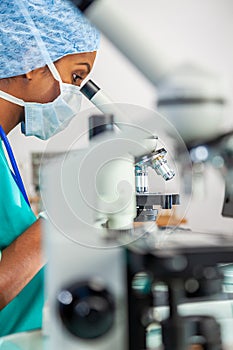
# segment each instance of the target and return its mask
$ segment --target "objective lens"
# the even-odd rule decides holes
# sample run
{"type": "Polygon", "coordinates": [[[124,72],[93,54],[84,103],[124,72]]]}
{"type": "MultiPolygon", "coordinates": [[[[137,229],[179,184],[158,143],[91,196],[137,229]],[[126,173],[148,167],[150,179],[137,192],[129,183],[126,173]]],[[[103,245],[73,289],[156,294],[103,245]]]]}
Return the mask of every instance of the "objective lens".
{"type": "Polygon", "coordinates": [[[167,180],[171,180],[175,175],[175,172],[171,169],[170,168],[167,163],[167,160],[162,157],[160,157],[153,159],[152,164],[152,165],[158,175],[161,175],[167,182],[167,180]]]}

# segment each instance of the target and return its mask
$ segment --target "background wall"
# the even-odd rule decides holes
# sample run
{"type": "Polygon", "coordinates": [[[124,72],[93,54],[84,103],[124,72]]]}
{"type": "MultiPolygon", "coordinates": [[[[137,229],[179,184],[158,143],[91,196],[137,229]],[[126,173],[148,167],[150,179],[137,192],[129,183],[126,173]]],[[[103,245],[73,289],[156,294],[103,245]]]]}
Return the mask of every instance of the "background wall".
{"type": "MultiPolygon", "coordinates": [[[[118,5],[123,8],[127,16],[131,16],[138,30],[144,33],[145,40],[149,40],[152,48],[154,43],[162,48],[176,65],[185,62],[194,62],[199,63],[221,75],[225,82],[229,97],[228,113],[220,126],[229,129],[233,127],[233,120],[232,116],[233,108],[233,25],[232,17],[233,11],[233,0],[227,0],[130,0],[117,0],[118,5]]],[[[131,64],[106,38],[102,36],[101,45],[93,71],[90,77],[100,85],[115,101],[143,106],[147,108],[156,108],[156,88],[143,77],[131,64]]],[[[232,219],[224,219],[220,216],[224,192],[224,184],[218,172],[208,167],[204,181],[204,193],[201,197],[193,197],[187,213],[189,224],[194,229],[203,230],[207,229],[216,230],[233,231],[232,219]]],[[[33,194],[31,171],[31,152],[42,151],[46,148],[46,143],[31,137],[27,138],[20,134],[20,129],[16,128],[10,135],[11,141],[29,193],[33,194]]],[[[83,101],[82,109],[92,107],[88,101],[83,101]]],[[[80,127],[85,121],[80,118],[80,127]]]]}

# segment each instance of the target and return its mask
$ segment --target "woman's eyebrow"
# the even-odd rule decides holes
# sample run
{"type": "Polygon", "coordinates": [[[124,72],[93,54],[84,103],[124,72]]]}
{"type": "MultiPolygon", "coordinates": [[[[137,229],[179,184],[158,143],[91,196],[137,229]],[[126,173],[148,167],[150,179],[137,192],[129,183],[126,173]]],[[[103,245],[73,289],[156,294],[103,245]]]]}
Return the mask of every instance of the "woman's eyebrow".
{"type": "Polygon", "coordinates": [[[85,62],[78,62],[80,63],[76,63],[76,65],[85,65],[87,67],[88,71],[89,74],[91,70],[91,67],[89,63],[85,62]]]}

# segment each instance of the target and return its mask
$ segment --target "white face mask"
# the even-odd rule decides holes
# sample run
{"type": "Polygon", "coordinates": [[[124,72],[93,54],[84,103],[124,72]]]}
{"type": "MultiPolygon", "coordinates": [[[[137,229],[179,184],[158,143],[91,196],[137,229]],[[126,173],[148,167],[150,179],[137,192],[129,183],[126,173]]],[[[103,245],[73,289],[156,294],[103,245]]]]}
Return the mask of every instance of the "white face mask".
{"type": "Polygon", "coordinates": [[[25,112],[25,123],[22,124],[22,131],[27,136],[35,136],[41,139],[45,140],[63,130],[69,123],[76,114],[80,111],[82,94],[79,87],[69,84],[63,83],[55,67],[56,66],[50,67],[50,69],[55,79],[59,80],[61,94],[52,102],[46,103],[45,104],[30,102],[26,102],[2,91],[0,91],[0,97],[4,98],[4,99],[19,105],[24,106],[25,112]]]}

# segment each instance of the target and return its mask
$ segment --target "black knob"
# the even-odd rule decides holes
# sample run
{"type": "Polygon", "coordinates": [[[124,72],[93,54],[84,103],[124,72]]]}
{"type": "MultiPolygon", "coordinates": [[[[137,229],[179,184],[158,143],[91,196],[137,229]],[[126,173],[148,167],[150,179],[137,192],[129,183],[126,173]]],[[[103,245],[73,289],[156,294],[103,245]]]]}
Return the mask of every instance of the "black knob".
{"type": "Polygon", "coordinates": [[[63,323],[67,330],[75,336],[84,339],[95,339],[103,335],[111,329],[114,321],[114,302],[111,293],[99,283],[95,282],[81,282],[72,285],[67,288],[62,289],[59,293],[57,298],[58,302],[58,310],[63,323]]]}
{"type": "Polygon", "coordinates": [[[194,315],[196,316],[188,316],[184,317],[184,321],[187,325],[188,335],[188,343],[191,347],[193,345],[200,346],[206,350],[221,350],[222,348],[221,331],[219,323],[213,318],[215,317],[202,315],[203,316],[194,315]]]}

